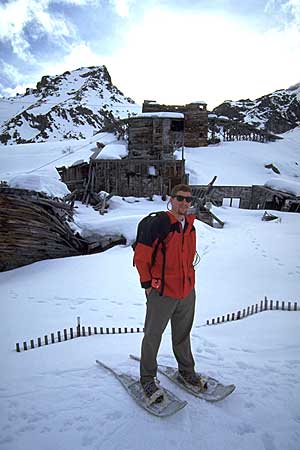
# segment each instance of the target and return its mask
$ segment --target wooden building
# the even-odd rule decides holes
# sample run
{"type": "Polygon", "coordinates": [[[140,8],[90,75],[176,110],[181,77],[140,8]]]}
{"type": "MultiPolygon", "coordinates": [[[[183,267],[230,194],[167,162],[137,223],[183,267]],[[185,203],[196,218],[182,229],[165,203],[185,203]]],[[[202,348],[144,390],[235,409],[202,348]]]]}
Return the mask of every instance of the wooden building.
{"type": "Polygon", "coordinates": [[[112,159],[91,159],[89,163],[84,163],[74,166],[57,168],[63,182],[68,186],[69,190],[73,191],[77,190],[79,194],[78,198],[86,201],[89,195],[103,191],[116,195],[123,196],[129,196],[146,197],[154,194],[163,195],[169,194],[173,186],[182,182],[187,182],[189,178],[185,175],[184,160],[140,159],[125,158],[120,160],[112,159]]]}
{"type": "Polygon", "coordinates": [[[173,154],[175,150],[182,149],[184,144],[184,115],[181,113],[167,112],[159,112],[155,113],[146,113],[126,119],[128,126],[128,157],[134,159],[148,159],[161,160],[166,159],[170,160],[174,159],[173,154]]]}
{"type": "Polygon", "coordinates": [[[91,156],[89,163],[81,162],[70,167],[61,167],[57,169],[63,181],[71,191],[77,190],[79,194],[78,198],[87,202],[92,195],[104,190],[112,195],[146,197],[154,194],[163,195],[169,194],[174,185],[188,182],[188,177],[185,173],[185,162],[183,158],[184,132],[184,114],[176,112],[162,112],[158,113],[141,114],[122,121],[127,126],[128,140],[128,155],[120,159],[101,159],[101,148],[91,156]],[[180,150],[181,159],[175,159],[174,150],[180,150]]]}
{"type": "Polygon", "coordinates": [[[142,113],[156,113],[160,112],[162,113],[167,112],[182,113],[184,116],[184,146],[189,147],[196,147],[207,146],[208,142],[207,138],[208,134],[208,117],[207,106],[205,102],[201,101],[183,105],[171,105],[159,104],[154,101],[145,100],[143,104],[142,113]]]}
{"type": "MultiPolygon", "coordinates": [[[[266,209],[287,211],[294,212],[300,212],[300,196],[296,196],[280,190],[258,185],[254,185],[252,186],[213,186],[209,194],[206,198],[207,202],[211,202],[217,206],[231,206],[244,209],[266,209]]],[[[193,195],[197,197],[201,197],[201,194],[205,192],[207,187],[204,185],[191,185],[193,195]]]]}

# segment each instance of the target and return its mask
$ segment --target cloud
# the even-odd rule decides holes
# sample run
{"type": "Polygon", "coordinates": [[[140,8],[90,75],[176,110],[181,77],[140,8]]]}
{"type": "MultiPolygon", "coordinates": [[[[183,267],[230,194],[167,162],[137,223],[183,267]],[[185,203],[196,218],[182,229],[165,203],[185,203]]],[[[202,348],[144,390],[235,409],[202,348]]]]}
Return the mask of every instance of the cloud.
{"type": "Polygon", "coordinates": [[[300,64],[299,0],[253,0],[249,2],[234,0],[139,0],[11,0],[0,5],[0,41],[2,60],[10,66],[2,65],[0,56],[0,92],[7,93],[23,84],[27,86],[37,81],[45,74],[53,75],[80,67],[106,64],[115,84],[127,95],[139,101],[145,98],[153,98],[161,101],[182,103],[202,99],[207,100],[213,106],[229,97],[235,99],[247,96],[254,98],[276,89],[289,86],[299,81],[300,64]]]}
{"type": "Polygon", "coordinates": [[[254,98],[280,88],[287,87],[295,82],[300,71],[300,35],[294,27],[284,30],[269,29],[263,32],[254,29],[244,21],[220,14],[171,11],[167,9],[156,8],[146,14],[141,22],[133,27],[122,47],[111,60],[108,66],[117,85],[128,95],[140,101],[146,98],[173,103],[185,103],[201,99],[208,101],[210,107],[215,106],[227,98],[237,99],[247,96],[254,98]]]}
{"type": "Polygon", "coordinates": [[[111,2],[114,6],[117,13],[120,17],[128,17],[129,15],[129,10],[131,6],[137,2],[134,0],[111,0],[111,2]]]}
{"type": "Polygon", "coordinates": [[[283,28],[289,27],[291,25],[296,27],[300,32],[300,0],[268,0],[265,6],[265,12],[271,14],[277,18],[278,23],[280,23],[283,28]]]}
{"type": "Polygon", "coordinates": [[[65,38],[70,38],[74,39],[75,35],[74,27],[60,15],[51,15],[48,11],[49,0],[16,0],[0,5],[0,40],[11,44],[12,51],[19,59],[30,63],[35,61],[34,55],[31,50],[32,41],[37,41],[44,35],[51,36],[51,40],[56,42],[60,41],[60,47],[65,42],[65,38]]]}

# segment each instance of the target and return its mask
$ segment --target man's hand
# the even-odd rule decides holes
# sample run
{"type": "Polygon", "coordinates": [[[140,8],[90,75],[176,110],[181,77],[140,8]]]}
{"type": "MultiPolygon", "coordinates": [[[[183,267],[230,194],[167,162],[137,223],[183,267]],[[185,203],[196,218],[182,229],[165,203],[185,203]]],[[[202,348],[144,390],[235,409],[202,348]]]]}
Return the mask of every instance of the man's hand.
{"type": "Polygon", "coordinates": [[[145,293],[147,297],[149,296],[153,288],[152,287],[148,287],[150,288],[145,289],[145,293]]]}

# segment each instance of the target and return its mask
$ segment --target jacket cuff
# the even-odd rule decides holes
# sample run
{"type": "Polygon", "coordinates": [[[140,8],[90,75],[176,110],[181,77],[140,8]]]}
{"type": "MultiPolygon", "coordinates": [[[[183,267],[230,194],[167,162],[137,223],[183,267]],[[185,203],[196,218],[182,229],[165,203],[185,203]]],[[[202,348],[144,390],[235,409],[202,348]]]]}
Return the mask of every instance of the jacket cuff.
{"type": "Polygon", "coordinates": [[[141,283],[142,288],[147,289],[151,287],[151,280],[142,282],[141,283]]]}

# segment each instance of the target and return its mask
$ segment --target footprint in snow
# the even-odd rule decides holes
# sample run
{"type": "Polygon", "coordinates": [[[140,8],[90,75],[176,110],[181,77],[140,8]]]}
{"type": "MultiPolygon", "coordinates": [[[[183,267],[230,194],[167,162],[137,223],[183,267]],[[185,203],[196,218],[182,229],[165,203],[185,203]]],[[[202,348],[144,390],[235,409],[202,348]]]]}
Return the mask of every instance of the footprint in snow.
{"type": "Polygon", "coordinates": [[[277,448],[274,441],[274,437],[269,433],[265,432],[266,433],[263,433],[261,437],[265,450],[277,450],[277,448]]]}

